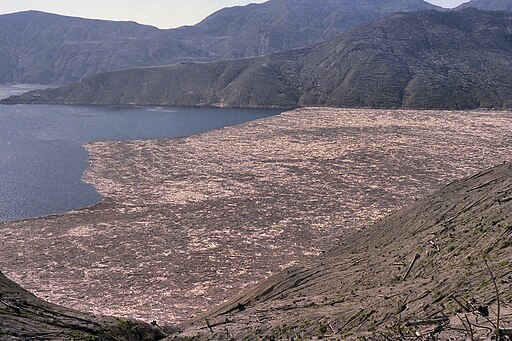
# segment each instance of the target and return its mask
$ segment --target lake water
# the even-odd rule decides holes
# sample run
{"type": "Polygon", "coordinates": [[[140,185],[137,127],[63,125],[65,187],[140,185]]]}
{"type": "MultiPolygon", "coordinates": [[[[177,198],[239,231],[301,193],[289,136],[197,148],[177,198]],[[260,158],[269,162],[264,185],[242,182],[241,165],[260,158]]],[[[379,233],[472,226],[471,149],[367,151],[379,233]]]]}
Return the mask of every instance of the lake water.
{"type": "MultiPolygon", "coordinates": [[[[88,166],[88,155],[82,145],[88,142],[102,140],[117,140],[146,139],[187,136],[278,114],[277,110],[164,107],[94,106],[49,105],[0,105],[0,221],[21,219],[61,213],[95,204],[102,199],[93,187],[81,181],[82,174],[88,166]]],[[[23,91],[29,88],[21,86],[12,87],[2,86],[0,90],[0,97],[23,91]]]]}

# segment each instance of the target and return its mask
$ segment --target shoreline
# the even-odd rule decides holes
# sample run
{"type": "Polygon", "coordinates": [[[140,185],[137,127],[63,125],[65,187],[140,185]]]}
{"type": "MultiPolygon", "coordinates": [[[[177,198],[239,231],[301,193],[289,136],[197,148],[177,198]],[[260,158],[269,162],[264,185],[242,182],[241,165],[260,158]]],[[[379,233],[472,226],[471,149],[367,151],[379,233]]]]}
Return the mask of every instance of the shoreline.
{"type": "Polygon", "coordinates": [[[104,141],[87,144],[91,165],[84,174],[84,181],[92,183],[103,198],[102,203],[63,215],[0,224],[7,254],[0,262],[0,269],[28,289],[53,302],[96,313],[170,322],[181,322],[229,298],[243,288],[283,268],[306,260],[333,246],[336,240],[385,216],[417,197],[427,194],[452,180],[499,162],[500,155],[511,155],[512,147],[509,128],[512,118],[507,112],[456,112],[396,110],[374,110],[307,108],[285,112],[279,115],[183,138],[127,141],[104,141]]]}
{"type": "Polygon", "coordinates": [[[152,108],[103,106],[96,108],[76,106],[52,106],[47,108],[36,105],[24,105],[14,108],[0,107],[0,121],[4,121],[1,143],[4,157],[0,165],[4,190],[0,197],[0,221],[14,221],[60,214],[89,207],[99,202],[102,197],[89,185],[81,181],[83,174],[90,165],[88,161],[89,155],[83,145],[90,141],[146,139],[168,137],[178,137],[195,134],[279,113],[271,110],[195,109],[175,108],[152,108]]]}

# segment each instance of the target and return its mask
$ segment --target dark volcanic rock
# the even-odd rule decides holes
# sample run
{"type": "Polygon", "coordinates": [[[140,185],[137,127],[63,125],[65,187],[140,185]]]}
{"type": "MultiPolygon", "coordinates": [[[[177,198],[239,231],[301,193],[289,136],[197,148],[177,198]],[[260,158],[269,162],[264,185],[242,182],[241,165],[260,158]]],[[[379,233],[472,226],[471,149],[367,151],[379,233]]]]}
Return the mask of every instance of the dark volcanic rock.
{"type": "Polygon", "coordinates": [[[42,301],[7,278],[0,271],[0,339],[8,341],[21,340],[102,340],[150,341],[162,339],[167,335],[158,327],[132,320],[125,320],[108,317],[101,317],[79,312],[42,301]]]}
{"type": "Polygon", "coordinates": [[[472,0],[468,2],[463,4],[462,4],[456,8],[457,10],[461,9],[470,8],[476,8],[481,10],[494,11],[512,11],[512,0],[472,0]]]}
{"type": "Polygon", "coordinates": [[[314,106],[433,108],[459,109],[470,108],[511,108],[512,102],[512,15],[504,12],[485,12],[470,9],[456,12],[429,11],[413,13],[402,13],[357,29],[332,41],[301,49],[283,52],[268,56],[207,63],[186,63],[168,66],[117,71],[93,76],[67,86],[45,91],[36,91],[17,97],[6,99],[2,103],[85,103],[112,104],[209,105],[252,107],[273,107],[314,106]]]}
{"type": "MultiPolygon", "coordinates": [[[[512,263],[512,163],[507,163],[451,184],[428,197],[417,201],[409,206],[344,240],[342,244],[313,261],[287,269],[246,290],[242,294],[191,323],[182,336],[200,336],[195,339],[220,339],[228,331],[236,339],[288,339],[293,338],[310,339],[316,336],[329,339],[354,339],[363,332],[370,340],[391,340],[402,339],[401,335],[410,335],[419,340],[430,340],[433,334],[440,340],[466,340],[465,330],[455,314],[476,319],[477,311],[496,302],[497,296],[491,277],[495,277],[502,309],[501,324],[507,327],[512,321],[512,293],[510,286],[512,263]],[[213,334],[206,329],[206,319],[213,330],[213,334]]],[[[480,326],[474,326],[475,339],[490,339],[489,329],[492,324],[481,319],[480,326]]],[[[497,321],[494,312],[491,320],[497,321]]]]}
{"type": "Polygon", "coordinates": [[[332,0],[272,0],[267,3],[242,7],[227,8],[217,12],[195,26],[169,30],[163,30],[130,22],[117,22],[74,18],[34,11],[16,13],[0,16],[0,83],[64,83],[100,72],[132,67],[162,65],[187,60],[201,60],[253,56],[301,46],[326,40],[353,27],[399,11],[411,11],[437,8],[421,0],[381,0],[368,2],[364,1],[332,0]]]}

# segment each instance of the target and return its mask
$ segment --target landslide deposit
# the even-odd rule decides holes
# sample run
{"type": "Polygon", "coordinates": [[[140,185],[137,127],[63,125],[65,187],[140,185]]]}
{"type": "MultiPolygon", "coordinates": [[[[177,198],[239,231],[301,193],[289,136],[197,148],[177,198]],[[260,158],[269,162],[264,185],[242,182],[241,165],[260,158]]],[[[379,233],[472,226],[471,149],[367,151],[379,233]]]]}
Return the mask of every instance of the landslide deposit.
{"type": "MultiPolygon", "coordinates": [[[[105,196],[102,203],[91,208],[65,214],[24,221],[0,223],[0,269],[12,279],[43,299],[77,309],[102,314],[137,318],[147,322],[183,322],[231,298],[241,290],[283,269],[305,261],[333,247],[343,238],[452,181],[502,162],[512,155],[512,118],[510,112],[476,111],[458,112],[440,111],[362,110],[308,108],[288,112],[277,116],[188,138],[118,142],[99,142],[88,145],[92,164],[85,177],[105,196]]],[[[379,270],[390,262],[410,262],[410,248],[425,247],[424,235],[418,231],[418,246],[400,243],[410,233],[408,229],[397,240],[392,258],[370,259],[369,269],[379,270]]],[[[446,246],[443,238],[442,252],[447,252],[453,244],[453,253],[465,246],[454,239],[446,246]]],[[[366,272],[359,272],[345,281],[367,280],[366,272]]],[[[406,269],[387,268],[391,280],[406,269]]],[[[357,255],[351,255],[345,262],[347,268],[356,262],[357,255]]],[[[425,249],[418,249],[422,257],[419,264],[426,264],[425,249]]],[[[360,249],[373,248],[374,244],[365,245],[361,240],[360,249]]],[[[420,275],[414,271],[410,279],[420,275]]],[[[351,296],[345,292],[340,299],[351,296]]],[[[388,279],[379,279],[384,285],[388,279]]]]}
{"type": "Polygon", "coordinates": [[[505,12],[486,12],[473,9],[451,12],[428,11],[398,14],[353,30],[331,41],[301,49],[282,52],[268,56],[204,63],[186,63],[157,67],[129,69],[99,74],[59,88],[42,91],[38,90],[3,100],[0,103],[118,104],[159,105],[205,105],[239,107],[284,107],[311,106],[393,108],[440,108],[451,109],[490,108],[503,109],[512,107],[512,14],[505,12]]]}

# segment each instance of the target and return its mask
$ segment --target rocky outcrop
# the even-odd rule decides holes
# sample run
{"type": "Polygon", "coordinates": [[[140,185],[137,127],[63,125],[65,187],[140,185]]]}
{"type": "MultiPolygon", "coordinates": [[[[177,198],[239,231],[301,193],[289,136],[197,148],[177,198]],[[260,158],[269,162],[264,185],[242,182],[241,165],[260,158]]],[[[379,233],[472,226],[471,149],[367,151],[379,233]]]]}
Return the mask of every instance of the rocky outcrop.
{"type": "Polygon", "coordinates": [[[60,88],[43,91],[35,91],[21,96],[8,98],[1,103],[135,104],[144,105],[203,105],[245,107],[279,107],[314,106],[404,108],[434,108],[455,109],[478,108],[512,108],[512,75],[509,71],[512,67],[512,15],[502,12],[486,12],[469,9],[456,12],[429,11],[399,14],[354,30],[329,42],[261,57],[206,63],[185,63],[167,66],[124,70],[100,74],[60,88]]]}

